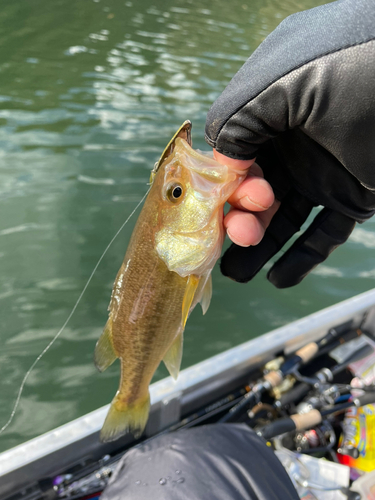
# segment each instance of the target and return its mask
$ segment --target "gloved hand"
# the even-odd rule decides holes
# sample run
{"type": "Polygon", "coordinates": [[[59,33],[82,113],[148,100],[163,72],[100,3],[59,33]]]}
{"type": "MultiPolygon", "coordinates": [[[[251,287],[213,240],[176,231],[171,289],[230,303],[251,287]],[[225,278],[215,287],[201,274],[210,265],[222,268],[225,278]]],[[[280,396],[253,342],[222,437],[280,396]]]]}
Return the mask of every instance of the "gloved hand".
{"type": "Polygon", "coordinates": [[[239,71],[209,111],[206,126],[206,141],[220,153],[234,159],[247,160],[255,157],[281,204],[259,245],[245,248],[233,244],[223,256],[221,266],[222,273],[240,282],[248,282],[263,266],[299,230],[314,206],[324,205],[311,225],[270,269],[267,279],[280,288],[296,285],[317,265],[326,259],[337,246],[346,241],[357,222],[363,222],[375,213],[375,0],[341,0],[293,15],[283,21],[275,31],[268,36],[239,71]]]}

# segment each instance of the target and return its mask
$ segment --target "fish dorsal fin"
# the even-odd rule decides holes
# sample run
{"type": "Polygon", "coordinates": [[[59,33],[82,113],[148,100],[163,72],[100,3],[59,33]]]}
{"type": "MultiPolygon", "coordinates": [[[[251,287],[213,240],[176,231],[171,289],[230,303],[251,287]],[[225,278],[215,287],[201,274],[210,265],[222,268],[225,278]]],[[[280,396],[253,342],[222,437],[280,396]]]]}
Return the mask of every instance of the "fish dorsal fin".
{"type": "Polygon", "coordinates": [[[94,362],[97,369],[101,372],[105,371],[116,359],[118,357],[114,350],[112,339],[112,320],[110,316],[106,324],[103,332],[96,344],[94,355],[94,362]]]}
{"type": "Polygon", "coordinates": [[[212,295],[212,279],[211,274],[210,274],[207,279],[203,289],[201,298],[199,299],[202,308],[203,314],[204,315],[207,311],[211,301],[212,295]]]}
{"type": "Polygon", "coordinates": [[[180,332],[175,339],[165,355],[163,361],[171,376],[176,380],[178,376],[180,368],[182,356],[183,344],[183,327],[180,332]]]}
{"type": "Polygon", "coordinates": [[[191,305],[193,301],[200,279],[200,278],[194,275],[189,275],[182,304],[182,327],[184,328],[190,311],[191,305]]]}

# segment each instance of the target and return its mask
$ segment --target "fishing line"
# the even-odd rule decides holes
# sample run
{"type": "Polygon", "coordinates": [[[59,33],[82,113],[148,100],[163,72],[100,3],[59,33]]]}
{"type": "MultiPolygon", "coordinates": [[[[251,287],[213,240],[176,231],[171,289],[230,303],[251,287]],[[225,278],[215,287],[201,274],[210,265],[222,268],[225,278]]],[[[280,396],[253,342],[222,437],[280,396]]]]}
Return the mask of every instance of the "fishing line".
{"type": "Polygon", "coordinates": [[[54,343],[64,330],[74,313],[82,298],[94,275],[105,255],[117,237],[130,219],[142,203],[148,194],[151,188],[151,185],[145,194],[128,217],[118,230],[109,243],[100,257],[85,285],[74,306],[62,327],[35,360],[25,375],[21,383],[15,403],[9,419],[6,423],[0,430],[0,435],[9,426],[13,419],[17,410],[24,387],[29,376],[36,365],[39,361],[54,343]]]}

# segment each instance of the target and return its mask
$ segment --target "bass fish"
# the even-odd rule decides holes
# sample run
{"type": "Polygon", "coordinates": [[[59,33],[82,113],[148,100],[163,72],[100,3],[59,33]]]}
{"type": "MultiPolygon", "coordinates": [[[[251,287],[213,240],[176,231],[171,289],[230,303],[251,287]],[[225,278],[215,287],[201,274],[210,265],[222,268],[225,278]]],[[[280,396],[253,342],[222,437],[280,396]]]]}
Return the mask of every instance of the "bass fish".
{"type": "Polygon", "coordinates": [[[208,309],[212,294],[211,271],[220,255],[224,238],[223,209],[225,202],[244,178],[245,172],[231,169],[213,159],[212,154],[192,150],[191,123],[186,121],[171,140],[151,174],[151,187],[133,232],[121,267],[115,281],[109,307],[109,317],[103,332],[96,345],[94,360],[99,371],[105,371],[118,357],[122,363],[119,389],[112,402],[100,435],[102,442],[112,441],[130,431],[139,436],[146,426],[150,407],[149,384],[162,359],[171,375],[175,380],[179,372],[182,354],[184,328],[190,312],[200,301],[204,314],[208,309]]]}

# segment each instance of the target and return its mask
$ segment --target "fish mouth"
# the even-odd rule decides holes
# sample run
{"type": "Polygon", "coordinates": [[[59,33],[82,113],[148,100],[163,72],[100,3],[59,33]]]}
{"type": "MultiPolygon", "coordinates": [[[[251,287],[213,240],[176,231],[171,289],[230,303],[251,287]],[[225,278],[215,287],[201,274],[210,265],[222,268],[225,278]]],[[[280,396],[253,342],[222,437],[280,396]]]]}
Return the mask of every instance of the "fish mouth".
{"type": "Polygon", "coordinates": [[[152,171],[152,174],[156,174],[162,164],[171,154],[174,150],[177,137],[178,138],[184,139],[191,148],[192,146],[192,139],[191,134],[192,124],[190,120],[186,120],[177,131],[167,145],[162,154],[160,158],[155,164],[152,171]]]}

